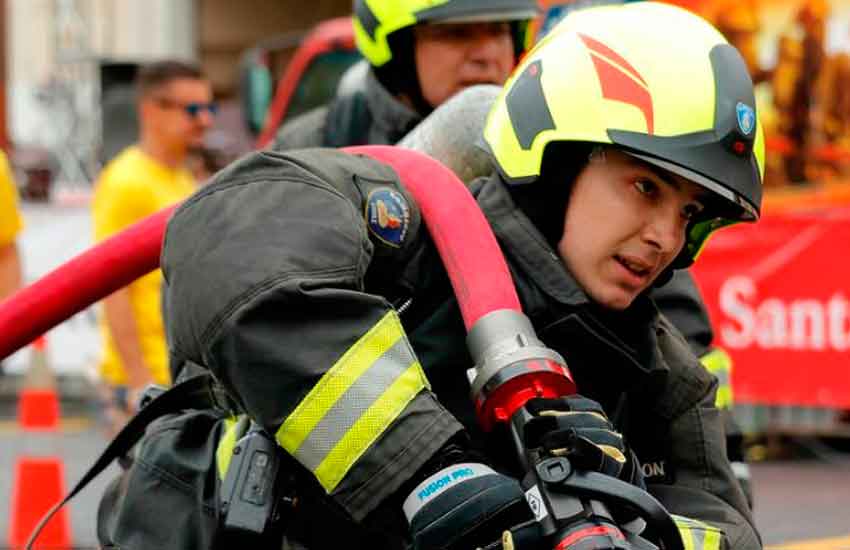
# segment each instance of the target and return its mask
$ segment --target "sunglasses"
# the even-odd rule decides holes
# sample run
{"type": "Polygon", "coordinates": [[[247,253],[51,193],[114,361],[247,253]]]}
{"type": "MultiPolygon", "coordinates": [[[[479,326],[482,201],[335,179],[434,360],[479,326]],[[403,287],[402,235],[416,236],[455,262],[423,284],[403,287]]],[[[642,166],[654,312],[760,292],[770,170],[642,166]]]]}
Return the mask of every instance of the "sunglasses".
{"type": "Polygon", "coordinates": [[[161,106],[169,109],[178,108],[182,110],[188,115],[193,118],[197,117],[201,112],[206,111],[212,116],[216,115],[218,111],[218,105],[213,102],[208,103],[200,102],[181,103],[167,98],[156,98],[155,101],[161,106]]]}

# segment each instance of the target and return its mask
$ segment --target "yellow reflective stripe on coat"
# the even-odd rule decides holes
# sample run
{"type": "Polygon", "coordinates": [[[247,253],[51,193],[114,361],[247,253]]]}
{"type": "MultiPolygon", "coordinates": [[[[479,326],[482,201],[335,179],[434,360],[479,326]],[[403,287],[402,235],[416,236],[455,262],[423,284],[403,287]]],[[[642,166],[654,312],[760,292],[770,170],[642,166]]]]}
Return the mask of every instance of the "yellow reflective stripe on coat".
{"type": "Polygon", "coordinates": [[[718,378],[719,384],[715,404],[718,409],[732,408],[733,404],[733,392],[731,384],[732,359],[722,348],[716,348],[700,357],[700,361],[707,370],[718,378]]]}
{"type": "Polygon", "coordinates": [[[247,416],[241,415],[225,419],[225,424],[223,430],[223,434],[220,439],[216,450],[216,461],[218,474],[220,480],[224,480],[229,467],[235,445],[245,428],[246,428],[247,416]]]}
{"type": "Polygon", "coordinates": [[[328,493],[332,491],[356,461],[397,418],[418,393],[430,387],[409,343],[396,313],[391,310],[343,355],[319,381],[288,417],[276,434],[278,443],[313,473],[328,493]]]}
{"type": "Polygon", "coordinates": [[[721,550],[722,531],[718,528],[712,526],[704,522],[682,516],[672,515],[681,536],[685,550],[721,550]]]}

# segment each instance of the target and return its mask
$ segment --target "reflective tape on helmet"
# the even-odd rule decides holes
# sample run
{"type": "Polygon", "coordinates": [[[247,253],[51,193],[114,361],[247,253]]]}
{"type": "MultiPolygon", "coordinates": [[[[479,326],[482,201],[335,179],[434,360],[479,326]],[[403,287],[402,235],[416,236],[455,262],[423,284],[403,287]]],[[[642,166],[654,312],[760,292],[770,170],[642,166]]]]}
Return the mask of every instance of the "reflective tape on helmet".
{"type": "Polygon", "coordinates": [[[727,409],[732,407],[734,403],[733,391],[731,383],[732,359],[722,348],[716,348],[699,358],[701,362],[710,373],[715,375],[718,380],[719,384],[715,401],[715,406],[720,409],[727,409]]]}
{"type": "Polygon", "coordinates": [[[319,381],[288,417],[276,434],[276,439],[281,446],[312,472],[329,494],[336,487],[356,461],[392,424],[418,393],[430,387],[423,371],[405,335],[397,314],[392,310],[355,343],[319,381]]]}
{"type": "Polygon", "coordinates": [[[403,28],[417,24],[417,12],[446,3],[450,0],[361,0],[355,3],[353,22],[356,43],[359,50],[369,61],[372,65],[378,67],[388,62],[392,57],[392,52],[387,39],[388,35],[403,28]]]}
{"type": "Polygon", "coordinates": [[[723,535],[721,530],[704,522],[682,516],[672,515],[681,536],[685,550],[720,550],[723,535]]]}

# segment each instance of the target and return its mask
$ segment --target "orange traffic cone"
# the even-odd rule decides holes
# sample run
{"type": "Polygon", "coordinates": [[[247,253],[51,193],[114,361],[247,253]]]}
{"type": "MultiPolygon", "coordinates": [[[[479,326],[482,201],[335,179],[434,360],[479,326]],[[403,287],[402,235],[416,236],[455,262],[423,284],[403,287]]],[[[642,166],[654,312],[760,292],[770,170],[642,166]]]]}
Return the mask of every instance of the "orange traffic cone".
{"type": "MultiPolygon", "coordinates": [[[[14,549],[22,549],[35,527],[48,511],[63,498],[65,493],[63,464],[60,458],[50,457],[19,456],[16,463],[12,493],[9,544],[14,549]]],[[[54,383],[26,385],[19,393],[18,412],[19,429],[26,432],[55,432],[59,422],[59,405],[54,383]]],[[[62,508],[47,524],[34,544],[34,548],[56,550],[71,549],[70,526],[66,510],[62,508]]],[[[43,371],[28,373],[31,377],[39,377],[43,380],[52,380],[52,377],[45,377],[46,363],[46,346],[42,336],[41,342],[32,346],[33,360],[29,370],[43,371]]]]}
{"type": "MultiPolygon", "coordinates": [[[[23,456],[18,459],[15,470],[15,480],[12,493],[11,525],[9,543],[12,549],[23,549],[32,532],[47,512],[62,499],[65,493],[63,464],[56,458],[39,458],[23,456]]],[[[66,509],[62,508],[44,527],[34,545],[35,549],[55,550],[70,549],[70,527],[66,509]]]]}
{"type": "Polygon", "coordinates": [[[59,404],[55,389],[31,389],[23,388],[19,391],[18,402],[18,411],[17,411],[19,427],[27,431],[56,431],[59,423],[59,404]]]}

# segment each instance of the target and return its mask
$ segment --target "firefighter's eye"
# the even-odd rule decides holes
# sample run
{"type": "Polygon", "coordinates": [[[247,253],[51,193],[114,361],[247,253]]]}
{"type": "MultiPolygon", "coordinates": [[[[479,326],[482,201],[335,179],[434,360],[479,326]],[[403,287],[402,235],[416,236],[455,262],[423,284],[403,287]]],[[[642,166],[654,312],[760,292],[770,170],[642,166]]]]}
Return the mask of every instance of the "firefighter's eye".
{"type": "Polygon", "coordinates": [[[657,183],[649,179],[645,178],[636,178],[633,183],[638,192],[649,197],[654,197],[658,195],[659,191],[659,187],[657,183]]]}

